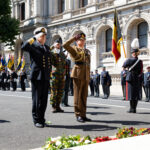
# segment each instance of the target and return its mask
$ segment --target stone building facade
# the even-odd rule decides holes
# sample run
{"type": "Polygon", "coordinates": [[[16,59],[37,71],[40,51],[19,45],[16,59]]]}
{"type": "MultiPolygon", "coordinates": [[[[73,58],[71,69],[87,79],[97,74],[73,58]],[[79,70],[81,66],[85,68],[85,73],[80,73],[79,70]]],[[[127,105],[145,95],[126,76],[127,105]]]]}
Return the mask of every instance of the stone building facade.
{"type": "MultiPolygon", "coordinates": [[[[121,52],[122,57],[116,65],[111,52],[111,45],[113,25],[113,18],[115,7],[118,12],[118,16],[120,24],[123,37],[123,42],[128,59],[131,55],[130,48],[131,43],[134,38],[138,37],[140,42],[140,49],[141,53],[139,57],[141,59],[144,61],[144,67],[150,65],[150,0],[12,0],[12,16],[18,18],[21,22],[20,26],[21,32],[16,42],[15,51],[15,55],[16,59],[21,54],[23,54],[20,49],[20,45],[22,41],[26,40],[33,36],[33,30],[38,26],[44,26],[48,29],[47,44],[51,46],[56,39],[61,38],[63,43],[67,40],[78,33],[83,32],[85,33],[87,38],[86,47],[88,49],[91,51],[91,70],[99,69],[101,70],[100,66],[106,66],[107,70],[115,77],[120,76],[121,67],[126,58],[125,57],[122,49],[121,52]]],[[[29,66],[30,62],[28,54],[24,53],[25,58],[28,66],[29,66]]]]}

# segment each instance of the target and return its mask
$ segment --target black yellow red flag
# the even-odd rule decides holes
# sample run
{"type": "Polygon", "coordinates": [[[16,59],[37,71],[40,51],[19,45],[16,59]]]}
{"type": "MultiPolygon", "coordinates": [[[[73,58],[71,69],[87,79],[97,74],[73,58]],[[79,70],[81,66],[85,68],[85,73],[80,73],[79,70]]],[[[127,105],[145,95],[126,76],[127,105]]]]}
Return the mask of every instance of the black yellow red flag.
{"type": "MultiPolygon", "coordinates": [[[[121,41],[123,44],[123,38],[122,37],[120,25],[118,19],[117,12],[115,9],[114,18],[114,26],[113,30],[112,45],[112,54],[113,54],[115,58],[115,59],[116,64],[121,56],[121,41]]],[[[124,49],[124,45],[123,48],[125,56],[126,58],[125,50],[124,49]]]]}

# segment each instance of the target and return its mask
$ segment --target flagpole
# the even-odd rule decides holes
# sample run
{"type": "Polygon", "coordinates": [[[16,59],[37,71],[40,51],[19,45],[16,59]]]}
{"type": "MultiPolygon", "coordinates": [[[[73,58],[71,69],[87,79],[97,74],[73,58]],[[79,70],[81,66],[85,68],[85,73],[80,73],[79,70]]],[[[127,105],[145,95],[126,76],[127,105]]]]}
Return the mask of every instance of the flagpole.
{"type": "Polygon", "coordinates": [[[123,40],[123,39],[122,37],[122,42],[124,54],[125,58],[127,58],[124,45],[123,40]]]}

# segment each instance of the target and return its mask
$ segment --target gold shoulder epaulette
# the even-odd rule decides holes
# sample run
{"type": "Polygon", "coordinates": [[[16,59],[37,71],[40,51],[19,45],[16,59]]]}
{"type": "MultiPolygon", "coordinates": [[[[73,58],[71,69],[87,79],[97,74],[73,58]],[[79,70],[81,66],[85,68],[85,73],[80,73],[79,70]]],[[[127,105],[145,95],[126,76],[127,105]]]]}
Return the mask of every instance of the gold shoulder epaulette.
{"type": "Polygon", "coordinates": [[[32,37],[29,41],[29,44],[32,45],[34,41],[34,39],[32,37]]]}

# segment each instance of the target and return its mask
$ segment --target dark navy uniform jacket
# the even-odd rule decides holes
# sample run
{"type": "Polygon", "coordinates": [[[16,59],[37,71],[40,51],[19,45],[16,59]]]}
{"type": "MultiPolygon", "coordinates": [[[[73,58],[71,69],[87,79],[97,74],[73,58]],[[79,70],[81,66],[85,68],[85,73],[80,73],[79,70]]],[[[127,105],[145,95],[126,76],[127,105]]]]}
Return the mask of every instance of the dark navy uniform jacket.
{"type": "Polygon", "coordinates": [[[2,74],[1,80],[2,78],[2,82],[4,82],[4,79],[8,78],[7,77],[6,73],[4,71],[2,74]]]}
{"type": "Polygon", "coordinates": [[[106,85],[108,80],[108,72],[106,71],[102,71],[100,77],[101,75],[101,83],[102,85],[106,85]]]}
{"type": "MultiPolygon", "coordinates": [[[[129,100],[138,100],[139,98],[140,81],[140,75],[142,74],[143,70],[143,63],[141,59],[131,71],[132,77],[132,81],[130,82],[128,82],[128,90],[126,92],[126,98],[129,100]]],[[[129,68],[136,62],[138,58],[137,57],[135,58],[130,58],[125,61],[123,65],[124,68],[129,68]]]]}
{"type": "Polygon", "coordinates": [[[22,50],[24,50],[28,52],[29,52],[30,56],[31,64],[31,72],[30,79],[33,80],[49,80],[50,78],[51,64],[55,65],[54,60],[55,62],[54,58],[55,59],[53,55],[50,51],[50,50],[49,46],[45,45],[44,46],[39,43],[39,42],[34,39],[32,39],[28,42],[27,40],[22,46],[22,50]]]}

